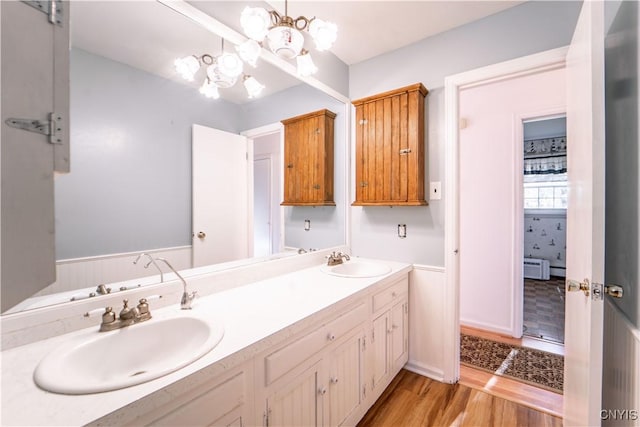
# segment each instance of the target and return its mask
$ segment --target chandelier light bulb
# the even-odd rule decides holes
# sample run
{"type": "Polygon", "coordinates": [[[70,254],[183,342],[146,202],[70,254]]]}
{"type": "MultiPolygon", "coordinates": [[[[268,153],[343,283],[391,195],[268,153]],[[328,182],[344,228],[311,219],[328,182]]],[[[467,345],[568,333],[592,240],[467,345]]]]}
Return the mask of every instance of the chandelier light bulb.
{"type": "Polygon", "coordinates": [[[300,55],[296,57],[297,65],[297,73],[299,76],[306,77],[316,73],[318,69],[314,63],[309,52],[303,49],[300,55]]]}
{"type": "Polygon", "coordinates": [[[315,18],[309,23],[309,32],[313,38],[318,51],[329,50],[337,38],[337,28],[336,24],[315,18]]]}
{"type": "Polygon", "coordinates": [[[220,72],[229,76],[234,77],[238,77],[242,73],[243,69],[243,62],[237,54],[233,53],[224,53],[218,57],[217,57],[216,61],[219,66],[220,72]]]}
{"type": "Polygon", "coordinates": [[[269,47],[275,54],[282,58],[289,59],[295,58],[301,52],[304,42],[304,38],[300,31],[292,27],[283,25],[280,25],[270,29],[267,36],[269,47]]]}
{"type": "Polygon", "coordinates": [[[249,98],[254,98],[260,95],[265,86],[258,82],[254,77],[245,75],[243,82],[249,98]]]}
{"type": "Polygon", "coordinates": [[[240,45],[236,46],[236,49],[239,55],[242,59],[253,67],[255,67],[260,54],[261,48],[260,44],[256,41],[252,39],[249,39],[240,45]]]}
{"type": "Polygon", "coordinates": [[[214,99],[218,99],[220,96],[218,88],[215,84],[213,84],[211,80],[207,78],[199,90],[201,94],[208,98],[214,99]]]}
{"type": "Polygon", "coordinates": [[[241,25],[245,34],[250,38],[257,41],[262,41],[268,32],[271,22],[270,15],[268,11],[262,8],[256,7],[251,7],[247,6],[241,13],[241,25]]]}
{"type": "Polygon", "coordinates": [[[178,74],[180,74],[184,79],[189,81],[193,81],[196,73],[200,67],[200,63],[197,57],[193,56],[187,56],[183,58],[179,58],[174,61],[174,65],[178,74]]]}

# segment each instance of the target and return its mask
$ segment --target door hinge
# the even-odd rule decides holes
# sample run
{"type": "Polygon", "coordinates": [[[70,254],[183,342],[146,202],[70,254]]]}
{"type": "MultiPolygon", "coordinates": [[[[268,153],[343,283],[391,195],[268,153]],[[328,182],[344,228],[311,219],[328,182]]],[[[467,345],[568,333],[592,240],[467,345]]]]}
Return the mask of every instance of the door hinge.
{"type": "Polygon", "coordinates": [[[268,410],[263,413],[264,425],[265,427],[269,427],[269,415],[271,411],[270,409],[266,409],[268,410]]]}
{"type": "Polygon", "coordinates": [[[360,125],[363,125],[368,123],[368,120],[366,119],[361,119],[359,122],[360,125]]]}
{"type": "Polygon", "coordinates": [[[49,113],[49,121],[43,121],[31,119],[9,118],[4,122],[9,126],[15,128],[45,135],[49,137],[49,142],[52,144],[61,144],[62,142],[63,129],[62,124],[62,115],[57,113],[49,113]]]}
{"type": "Polygon", "coordinates": [[[364,181],[363,180],[360,184],[360,187],[366,187],[368,186],[368,182],[364,181]]]}
{"type": "Polygon", "coordinates": [[[321,188],[319,184],[314,184],[313,187],[313,189],[318,190],[321,188]]]}
{"type": "Polygon", "coordinates": [[[366,349],[366,336],[364,336],[362,342],[362,351],[365,351],[366,349]]]}
{"type": "Polygon", "coordinates": [[[23,0],[22,2],[44,13],[48,16],[48,21],[52,24],[60,26],[63,26],[62,18],[63,14],[62,0],[36,1],[23,0]]]}
{"type": "Polygon", "coordinates": [[[375,329],[372,329],[372,340],[371,338],[372,344],[375,340],[375,329]]]}
{"type": "Polygon", "coordinates": [[[408,303],[405,303],[404,306],[404,313],[407,314],[408,314],[408,303]]]}
{"type": "Polygon", "coordinates": [[[399,152],[400,155],[405,155],[411,153],[411,149],[410,148],[406,148],[404,149],[400,149],[399,152]]]}

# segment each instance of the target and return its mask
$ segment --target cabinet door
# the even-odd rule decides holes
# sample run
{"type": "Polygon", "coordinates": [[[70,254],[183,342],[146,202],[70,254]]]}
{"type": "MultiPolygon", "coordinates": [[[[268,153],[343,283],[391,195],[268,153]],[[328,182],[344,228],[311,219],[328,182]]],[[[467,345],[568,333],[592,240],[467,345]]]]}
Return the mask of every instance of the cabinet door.
{"type": "Polygon", "coordinates": [[[348,340],[336,348],[330,356],[330,368],[329,389],[330,399],[329,426],[338,426],[343,424],[347,419],[357,408],[361,402],[362,396],[362,375],[364,350],[362,345],[364,336],[364,331],[360,330],[348,340]]]}
{"type": "Polygon", "coordinates": [[[301,200],[301,194],[302,182],[299,181],[303,178],[299,171],[303,170],[298,163],[304,159],[300,154],[300,141],[302,141],[305,130],[304,121],[298,121],[287,124],[285,128],[284,163],[285,163],[284,174],[284,202],[296,202],[301,200]]]}
{"type": "Polygon", "coordinates": [[[372,389],[374,389],[378,384],[384,380],[389,372],[389,355],[387,341],[387,332],[389,328],[389,313],[388,311],[377,317],[373,322],[373,327],[371,339],[372,351],[373,356],[372,365],[372,389]]]}
{"type": "Polygon", "coordinates": [[[319,426],[323,424],[324,401],[327,391],[326,386],[321,383],[321,361],[318,362],[277,389],[267,399],[268,426],[319,426]]]}
{"type": "Polygon", "coordinates": [[[404,301],[398,303],[392,307],[391,314],[390,342],[391,350],[391,362],[394,369],[401,367],[405,364],[408,350],[408,304],[405,299],[404,301]]]}
{"type": "Polygon", "coordinates": [[[408,146],[408,114],[407,93],[397,95],[366,103],[356,107],[356,122],[357,126],[356,135],[357,152],[356,167],[357,200],[363,202],[406,202],[408,198],[408,158],[411,153],[405,153],[408,146]]]}

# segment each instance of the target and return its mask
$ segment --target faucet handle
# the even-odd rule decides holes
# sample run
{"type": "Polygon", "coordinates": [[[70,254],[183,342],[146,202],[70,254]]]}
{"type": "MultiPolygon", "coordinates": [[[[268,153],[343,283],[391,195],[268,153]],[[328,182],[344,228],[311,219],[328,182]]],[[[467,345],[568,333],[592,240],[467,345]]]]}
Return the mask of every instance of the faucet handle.
{"type": "Polygon", "coordinates": [[[123,307],[119,314],[120,319],[123,320],[130,320],[135,319],[138,315],[138,310],[139,309],[135,308],[130,309],[128,306],[128,299],[124,299],[123,302],[123,307]]]}

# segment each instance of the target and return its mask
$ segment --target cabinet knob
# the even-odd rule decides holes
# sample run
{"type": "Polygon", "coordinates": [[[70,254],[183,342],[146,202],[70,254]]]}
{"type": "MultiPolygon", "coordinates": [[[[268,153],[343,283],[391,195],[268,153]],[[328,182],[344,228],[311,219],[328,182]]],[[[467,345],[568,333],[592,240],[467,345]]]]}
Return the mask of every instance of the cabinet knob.
{"type": "Polygon", "coordinates": [[[338,383],[339,381],[340,380],[336,377],[332,377],[330,380],[331,383],[334,384],[338,383]]]}
{"type": "Polygon", "coordinates": [[[398,295],[397,294],[394,290],[392,293],[392,298],[394,298],[398,295]]]}
{"type": "Polygon", "coordinates": [[[363,182],[360,183],[361,188],[362,187],[366,187],[368,186],[368,182],[363,181],[363,182]]]}
{"type": "Polygon", "coordinates": [[[336,337],[335,336],[333,333],[329,333],[327,336],[327,338],[330,342],[331,341],[335,340],[336,337]]]}
{"type": "Polygon", "coordinates": [[[327,388],[323,387],[319,389],[318,390],[318,394],[321,395],[325,395],[327,390],[325,389],[327,388]]]}
{"type": "Polygon", "coordinates": [[[290,169],[291,168],[293,168],[293,164],[292,163],[288,163],[286,167],[290,169]]]}
{"type": "Polygon", "coordinates": [[[201,231],[197,233],[197,237],[200,239],[202,239],[206,238],[206,233],[202,231],[201,231]]]}
{"type": "Polygon", "coordinates": [[[320,189],[320,185],[319,184],[315,184],[314,186],[313,184],[313,189],[319,190],[320,189]]]}

